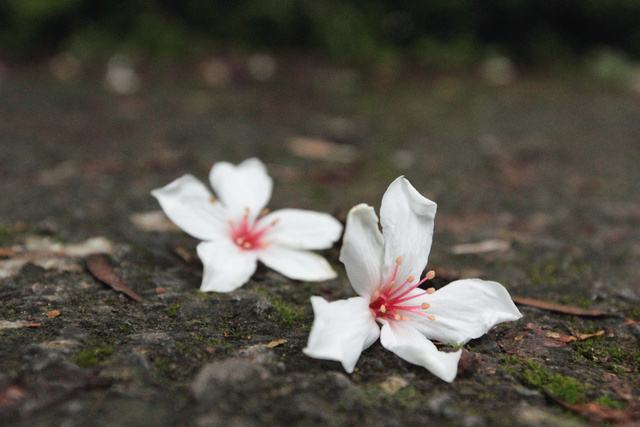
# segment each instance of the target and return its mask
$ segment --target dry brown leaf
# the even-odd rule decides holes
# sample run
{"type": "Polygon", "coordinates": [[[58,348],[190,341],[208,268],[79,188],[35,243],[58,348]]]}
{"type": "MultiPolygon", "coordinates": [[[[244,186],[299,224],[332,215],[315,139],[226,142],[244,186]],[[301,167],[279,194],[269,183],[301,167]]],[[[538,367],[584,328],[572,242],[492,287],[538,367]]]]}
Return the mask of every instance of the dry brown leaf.
{"type": "Polygon", "coordinates": [[[37,328],[43,326],[39,323],[25,323],[25,327],[33,328],[37,328]]]}
{"type": "Polygon", "coordinates": [[[546,332],[546,336],[555,340],[562,343],[567,343],[573,341],[581,341],[590,338],[604,335],[605,331],[601,330],[596,333],[588,334],[579,334],[576,336],[569,336],[560,334],[556,332],[546,332]]]}
{"type": "Polygon", "coordinates": [[[279,346],[279,345],[287,343],[287,340],[285,339],[278,339],[280,340],[276,340],[269,342],[271,343],[266,344],[266,347],[273,348],[279,346]]]}
{"type": "Polygon", "coordinates": [[[87,257],[86,262],[89,270],[97,279],[110,286],[115,290],[122,293],[139,302],[142,302],[142,298],[127,286],[120,278],[109,264],[105,256],[100,254],[95,254],[87,257]]]}
{"type": "Polygon", "coordinates": [[[12,257],[16,255],[16,251],[12,248],[6,247],[0,247],[0,258],[8,258],[12,257]]]}
{"type": "Polygon", "coordinates": [[[640,321],[634,321],[633,319],[629,318],[625,318],[624,320],[624,324],[627,325],[640,325],[640,321]]]}
{"type": "Polygon", "coordinates": [[[604,330],[600,330],[600,331],[590,334],[579,334],[579,340],[583,340],[594,337],[604,335],[605,331],[604,330]]]}
{"type": "Polygon", "coordinates": [[[609,310],[592,310],[558,304],[534,299],[530,298],[512,297],[512,300],[519,305],[523,305],[566,314],[571,314],[579,316],[594,317],[607,316],[612,314],[613,312],[609,310]]]}
{"type": "Polygon", "coordinates": [[[52,319],[57,317],[62,313],[58,310],[52,310],[48,312],[47,311],[46,316],[51,319],[52,319]]]}

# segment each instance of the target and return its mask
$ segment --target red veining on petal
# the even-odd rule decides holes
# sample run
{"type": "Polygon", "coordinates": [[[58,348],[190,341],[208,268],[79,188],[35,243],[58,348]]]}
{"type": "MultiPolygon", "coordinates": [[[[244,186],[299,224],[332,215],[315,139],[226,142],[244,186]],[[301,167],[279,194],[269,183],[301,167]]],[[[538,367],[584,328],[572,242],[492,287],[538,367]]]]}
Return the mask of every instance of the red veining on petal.
{"type": "Polygon", "coordinates": [[[422,312],[431,306],[425,302],[419,305],[403,304],[419,297],[433,293],[432,288],[420,293],[414,295],[406,296],[412,291],[416,289],[427,280],[432,280],[435,276],[435,272],[429,271],[424,279],[414,284],[415,276],[410,276],[400,285],[396,284],[396,279],[399,267],[402,263],[402,257],[397,257],[396,264],[393,273],[387,284],[375,292],[371,299],[369,307],[377,318],[401,320],[411,320],[405,313],[411,313],[423,316],[430,320],[435,321],[435,316],[422,312]]]}
{"type": "MultiPolygon", "coordinates": [[[[260,222],[263,216],[259,217],[255,222],[251,223],[249,219],[249,209],[246,208],[244,216],[238,223],[234,223],[231,219],[229,220],[230,230],[230,237],[242,250],[252,250],[264,248],[269,246],[269,242],[264,242],[264,236],[268,230],[276,225],[280,219],[276,219],[270,223],[263,226],[260,222]]],[[[264,214],[268,212],[265,208],[264,214]]]]}

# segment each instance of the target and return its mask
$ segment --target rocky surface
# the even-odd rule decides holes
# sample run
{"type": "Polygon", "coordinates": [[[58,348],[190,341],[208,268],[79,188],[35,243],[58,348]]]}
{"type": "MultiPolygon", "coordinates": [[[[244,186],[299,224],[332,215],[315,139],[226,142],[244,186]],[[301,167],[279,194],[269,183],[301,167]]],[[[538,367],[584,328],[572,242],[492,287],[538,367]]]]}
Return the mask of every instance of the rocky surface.
{"type": "Polygon", "coordinates": [[[0,350],[0,422],[6,425],[379,425],[452,424],[575,425],[604,422],[630,424],[639,421],[640,369],[640,102],[631,90],[578,75],[524,75],[507,85],[494,86],[473,75],[391,75],[296,61],[279,66],[279,75],[266,83],[236,78],[211,87],[194,70],[151,70],[141,76],[139,91],[126,95],[109,93],[98,78],[88,76],[66,84],[34,69],[10,73],[0,84],[0,350]],[[317,294],[334,301],[354,294],[338,261],[338,246],[323,253],[339,271],[338,279],[321,283],[297,283],[262,267],[246,286],[230,294],[199,293],[202,268],[195,254],[196,241],[166,222],[149,192],[188,172],[204,180],[214,161],[237,162],[254,155],[263,159],[276,183],[270,207],[298,207],[330,212],[343,221],[350,207],[363,201],[377,207],[387,184],[404,173],[418,190],[439,204],[430,267],[437,271],[436,288],[460,277],[480,277],[502,282],[514,296],[558,304],[566,312],[521,305],[522,320],[501,325],[464,347],[458,378],[450,385],[374,344],[362,354],[353,374],[345,374],[339,363],[311,359],[302,354],[313,318],[309,297],[317,294]],[[101,252],[115,272],[143,301],[137,302],[96,279],[86,268],[86,257],[101,252]]]}

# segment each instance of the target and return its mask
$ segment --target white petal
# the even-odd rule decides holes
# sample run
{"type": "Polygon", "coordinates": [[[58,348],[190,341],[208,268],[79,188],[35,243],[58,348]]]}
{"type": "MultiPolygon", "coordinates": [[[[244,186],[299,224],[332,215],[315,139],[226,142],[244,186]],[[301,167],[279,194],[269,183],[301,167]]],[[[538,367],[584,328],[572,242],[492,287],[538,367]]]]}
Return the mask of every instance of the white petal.
{"type": "Polygon", "coordinates": [[[395,259],[401,255],[403,262],[399,269],[396,281],[401,284],[409,275],[420,276],[427,263],[431,247],[437,204],[424,197],[403,177],[398,177],[389,187],[383,196],[380,213],[382,229],[385,243],[384,268],[385,276],[389,275],[395,267],[395,259]]]}
{"type": "Polygon", "coordinates": [[[321,281],[335,278],[337,275],[326,260],[326,259],[314,253],[308,251],[293,249],[277,245],[271,245],[264,249],[256,251],[259,260],[272,269],[292,279],[307,281],[321,281]]]}
{"type": "MultiPolygon", "coordinates": [[[[428,302],[431,306],[425,313],[435,316],[435,321],[425,320],[411,323],[428,338],[451,344],[465,343],[471,339],[478,338],[491,329],[494,325],[507,321],[514,321],[522,317],[505,288],[497,282],[485,281],[478,279],[466,279],[452,282],[432,294],[419,299],[419,302],[428,302]]],[[[414,319],[419,316],[410,316],[414,319]]]]}
{"type": "Polygon", "coordinates": [[[221,240],[212,242],[202,242],[197,247],[197,253],[202,262],[204,267],[203,278],[200,290],[204,292],[214,291],[219,292],[230,292],[240,287],[246,283],[256,270],[257,264],[257,256],[251,251],[246,251],[241,249],[231,241],[222,238],[221,240]]]}
{"type": "Polygon", "coordinates": [[[447,382],[452,382],[456,376],[458,363],[461,356],[461,351],[447,353],[438,351],[435,345],[412,327],[410,322],[406,321],[390,321],[382,320],[383,326],[381,330],[380,339],[383,346],[408,362],[421,366],[427,369],[432,373],[447,382]]]}
{"type": "Polygon", "coordinates": [[[273,183],[271,178],[267,173],[265,165],[255,157],[244,161],[236,166],[227,162],[216,163],[211,170],[209,176],[212,187],[219,199],[229,211],[234,219],[241,218],[248,207],[251,220],[255,219],[262,211],[271,197],[273,183]]]}
{"type": "Polygon", "coordinates": [[[373,208],[365,204],[361,204],[352,208],[348,215],[339,261],[344,263],[348,277],[355,291],[361,296],[369,300],[373,293],[379,288],[381,279],[382,258],[384,253],[383,238],[378,228],[378,219],[373,208]]]}
{"type": "Polygon", "coordinates": [[[226,211],[220,204],[212,201],[212,195],[203,183],[191,175],[185,175],[163,187],[151,191],[152,195],[157,198],[165,214],[176,224],[189,234],[201,240],[211,240],[226,235],[228,226],[226,211]]]}
{"type": "Polygon", "coordinates": [[[341,300],[329,303],[321,297],[313,296],[311,300],[315,316],[307,347],[302,350],[306,355],[314,358],[339,361],[348,373],[352,373],[362,351],[372,345],[377,339],[381,330],[374,320],[368,307],[369,301],[360,297],[356,297],[345,300],[341,300]]]}
{"type": "Polygon", "coordinates": [[[265,236],[265,241],[294,248],[305,249],[325,249],[331,247],[335,241],[339,239],[342,232],[342,226],[338,220],[328,214],[305,210],[293,209],[282,209],[271,213],[260,219],[259,227],[263,224],[267,226],[277,221],[265,236]]]}

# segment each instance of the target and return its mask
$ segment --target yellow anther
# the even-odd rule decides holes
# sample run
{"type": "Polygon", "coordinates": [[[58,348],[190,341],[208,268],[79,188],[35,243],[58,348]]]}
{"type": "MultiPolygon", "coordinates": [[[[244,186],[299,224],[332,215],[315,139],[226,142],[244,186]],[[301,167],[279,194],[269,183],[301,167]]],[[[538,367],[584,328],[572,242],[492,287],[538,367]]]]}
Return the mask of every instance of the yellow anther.
{"type": "Polygon", "coordinates": [[[427,315],[426,317],[431,321],[435,321],[436,320],[435,316],[431,315],[427,315]]]}
{"type": "Polygon", "coordinates": [[[244,217],[245,219],[248,218],[250,211],[249,207],[245,207],[245,212],[244,217]]]}
{"type": "Polygon", "coordinates": [[[424,304],[423,302],[421,306],[423,310],[425,310],[429,308],[430,308],[430,304],[425,302],[424,304]]]}
{"type": "Polygon", "coordinates": [[[281,218],[277,218],[273,220],[270,225],[273,226],[277,225],[279,223],[280,219],[281,218]]]}
{"type": "Polygon", "coordinates": [[[435,292],[435,288],[431,287],[431,288],[426,289],[427,294],[433,294],[435,292]]]}
{"type": "Polygon", "coordinates": [[[215,197],[211,196],[209,199],[210,202],[212,203],[216,203],[216,201],[217,201],[215,197]]]}
{"type": "Polygon", "coordinates": [[[374,293],[374,298],[376,298],[380,296],[380,291],[378,290],[377,289],[374,293]]]}
{"type": "Polygon", "coordinates": [[[242,238],[237,238],[235,241],[237,245],[243,245],[244,241],[242,238]]]}
{"type": "Polygon", "coordinates": [[[412,283],[415,279],[416,278],[412,275],[411,275],[407,278],[407,282],[410,283],[412,283]]]}
{"type": "Polygon", "coordinates": [[[425,278],[428,280],[433,280],[431,279],[435,278],[436,274],[434,270],[430,270],[426,275],[425,278]]]}
{"type": "Polygon", "coordinates": [[[403,260],[401,256],[400,256],[398,257],[397,257],[395,261],[397,265],[401,265],[403,260]]]}
{"type": "Polygon", "coordinates": [[[408,321],[411,319],[407,316],[403,316],[402,319],[404,321],[408,321]]]}
{"type": "Polygon", "coordinates": [[[385,313],[386,313],[386,309],[385,305],[381,305],[380,310],[380,312],[385,313]]]}
{"type": "Polygon", "coordinates": [[[391,281],[389,287],[391,290],[396,284],[396,282],[395,281],[391,281]]]}
{"type": "Polygon", "coordinates": [[[264,216],[268,214],[271,211],[267,208],[264,208],[261,213],[260,216],[264,216]]]}
{"type": "Polygon", "coordinates": [[[242,244],[243,247],[248,249],[252,248],[252,244],[249,242],[244,242],[243,246],[242,244]]]}
{"type": "Polygon", "coordinates": [[[401,320],[401,316],[398,314],[397,314],[394,316],[395,320],[399,320],[397,321],[401,320]]]}

